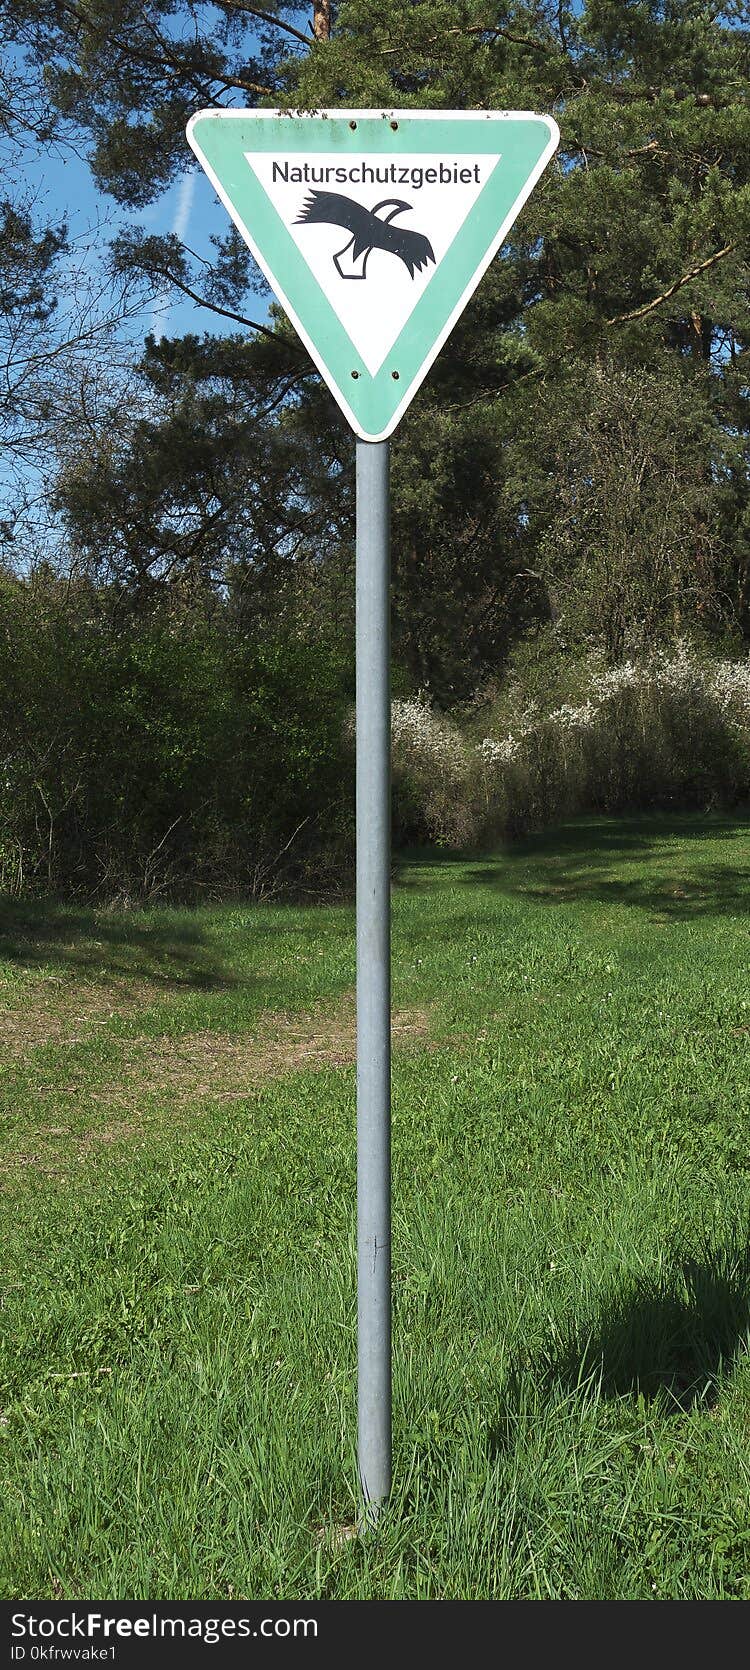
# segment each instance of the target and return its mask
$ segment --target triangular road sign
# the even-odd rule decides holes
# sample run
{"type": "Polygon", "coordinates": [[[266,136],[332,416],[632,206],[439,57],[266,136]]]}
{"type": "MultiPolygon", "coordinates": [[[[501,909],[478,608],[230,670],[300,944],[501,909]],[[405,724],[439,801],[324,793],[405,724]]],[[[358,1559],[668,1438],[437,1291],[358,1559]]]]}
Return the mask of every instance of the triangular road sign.
{"type": "Polygon", "coordinates": [[[368,441],[390,436],[558,144],[560,135],[552,117],[516,112],[322,111],[311,115],[273,111],[205,110],[192,116],[186,133],[190,144],[355,432],[368,441]]]}

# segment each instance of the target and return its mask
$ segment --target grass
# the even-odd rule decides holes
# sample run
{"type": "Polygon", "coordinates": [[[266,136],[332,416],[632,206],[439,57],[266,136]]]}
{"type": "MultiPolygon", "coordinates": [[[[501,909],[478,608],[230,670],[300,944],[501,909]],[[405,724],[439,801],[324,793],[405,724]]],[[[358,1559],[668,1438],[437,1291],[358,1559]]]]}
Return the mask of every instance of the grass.
{"type": "Polygon", "coordinates": [[[394,1009],[400,1020],[394,1074],[394,1496],[375,1536],[347,1542],[335,1534],[355,1516],[353,925],[350,909],[273,907],[114,914],[4,904],[0,913],[2,1172],[5,1208],[0,1399],[0,1592],[13,1598],[750,1598],[750,1148],[747,824],[719,817],[581,821],[504,853],[469,862],[416,855],[401,867],[394,890],[394,1009]]]}

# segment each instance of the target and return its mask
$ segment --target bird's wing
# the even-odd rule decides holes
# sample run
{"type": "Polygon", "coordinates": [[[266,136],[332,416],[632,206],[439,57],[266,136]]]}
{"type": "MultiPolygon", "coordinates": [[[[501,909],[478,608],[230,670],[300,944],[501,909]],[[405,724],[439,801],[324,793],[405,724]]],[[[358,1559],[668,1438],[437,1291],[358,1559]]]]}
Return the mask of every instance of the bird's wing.
{"type": "Polygon", "coordinates": [[[326,223],[340,226],[354,233],[363,231],[363,223],[371,218],[368,212],[362,205],[342,194],[326,191],[315,190],[310,192],[295,223],[326,223]]]}

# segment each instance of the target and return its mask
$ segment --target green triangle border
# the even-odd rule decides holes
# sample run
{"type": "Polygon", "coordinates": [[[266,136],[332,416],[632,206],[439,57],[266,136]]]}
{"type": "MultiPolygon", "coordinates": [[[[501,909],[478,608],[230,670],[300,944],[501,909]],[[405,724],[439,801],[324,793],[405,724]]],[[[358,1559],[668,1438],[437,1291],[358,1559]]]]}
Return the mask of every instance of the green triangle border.
{"type": "Polygon", "coordinates": [[[270,111],[207,110],[196,113],[188,123],[188,141],[357,435],[366,440],[382,440],[391,434],[558,144],[559,134],[553,118],[528,112],[448,113],[333,111],[310,115],[270,111]],[[440,159],[470,153],[502,156],[503,166],[493,170],[379,371],[371,375],[245,156],[275,151],[291,154],[326,152],[351,157],[365,153],[396,160],[402,152],[440,159]]]}

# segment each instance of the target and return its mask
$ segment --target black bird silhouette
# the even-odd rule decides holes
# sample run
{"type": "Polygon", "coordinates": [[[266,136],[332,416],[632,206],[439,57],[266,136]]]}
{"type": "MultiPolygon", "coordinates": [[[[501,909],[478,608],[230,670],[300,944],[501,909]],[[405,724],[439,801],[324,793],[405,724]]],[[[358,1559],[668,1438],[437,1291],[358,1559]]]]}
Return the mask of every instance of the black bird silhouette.
{"type": "Polygon", "coordinates": [[[386,199],[376,204],[372,211],[356,201],[340,193],[316,190],[310,193],[295,224],[326,223],[346,228],[353,235],[333,258],[336,268],[342,278],[365,278],[368,259],[373,247],[397,256],[406,266],[411,278],[435,259],[431,244],[425,235],[407,228],[394,226],[392,222],[397,214],[411,209],[411,205],[396,199],[386,199]],[[349,250],[352,264],[363,257],[361,272],[344,272],[340,260],[349,250]],[[376,217],[387,206],[392,211],[381,220],[376,217]]]}

